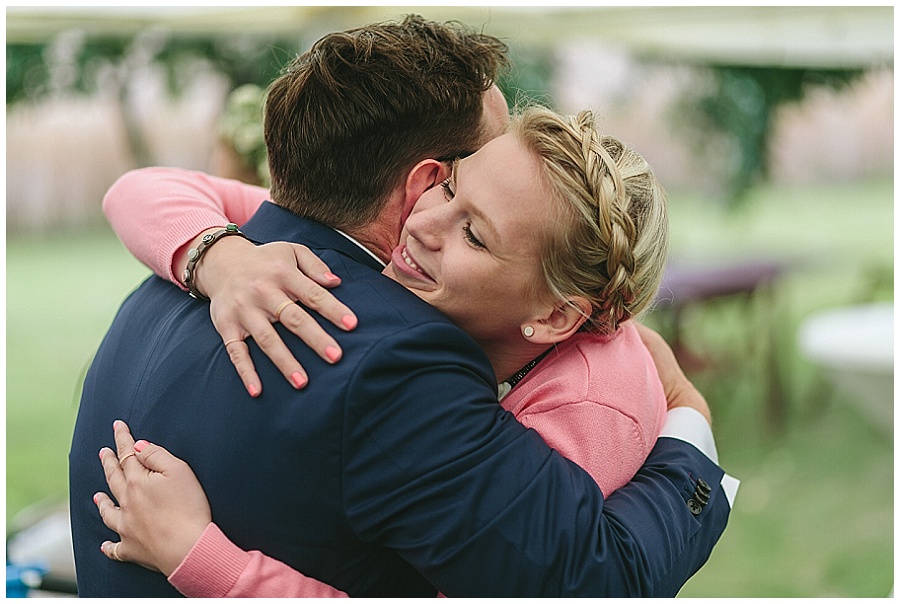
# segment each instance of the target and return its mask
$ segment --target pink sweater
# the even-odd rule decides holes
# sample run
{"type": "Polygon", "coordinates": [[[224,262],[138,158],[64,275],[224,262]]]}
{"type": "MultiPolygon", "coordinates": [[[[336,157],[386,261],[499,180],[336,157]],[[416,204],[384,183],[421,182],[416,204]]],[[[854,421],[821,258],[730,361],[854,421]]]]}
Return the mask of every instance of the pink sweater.
{"type": "Polygon", "coordinates": [[[653,447],[665,421],[666,404],[664,391],[652,359],[644,346],[634,325],[626,322],[611,339],[580,333],[559,344],[500,401],[523,425],[535,429],[549,446],[585,469],[595,480],[605,496],[629,482],[641,466],[653,447]]]}
{"type": "MultiPolygon", "coordinates": [[[[651,358],[633,325],[626,323],[612,339],[580,333],[557,346],[500,401],[523,425],[535,429],[551,447],[590,473],[606,496],[632,479],[656,442],[665,418],[666,404],[663,389],[651,358]]],[[[185,170],[152,168],[129,173],[116,182],[104,199],[104,210],[112,226],[129,250],[158,274],[174,281],[172,261],[176,251],[204,230],[232,221],[242,224],[267,197],[264,189],[185,170]],[[145,224],[156,225],[153,230],[146,229],[145,224]]],[[[259,552],[240,550],[212,522],[169,579],[178,590],[190,597],[346,597],[343,593],[259,552]]]]}

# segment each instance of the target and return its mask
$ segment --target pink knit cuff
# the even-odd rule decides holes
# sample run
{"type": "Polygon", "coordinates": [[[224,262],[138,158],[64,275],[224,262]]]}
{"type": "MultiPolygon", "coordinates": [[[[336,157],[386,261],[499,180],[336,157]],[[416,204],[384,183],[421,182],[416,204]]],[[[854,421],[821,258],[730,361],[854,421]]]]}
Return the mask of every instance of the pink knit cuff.
{"type": "Polygon", "coordinates": [[[251,555],[231,542],[215,524],[211,522],[194,545],[185,558],[167,580],[184,596],[214,598],[226,597],[251,559],[251,555]]]}
{"type": "Polygon", "coordinates": [[[216,227],[224,227],[227,222],[218,211],[206,209],[196,209],[188,212],[182,216],[163,233],[156,247],[153,270],[160,276],[176,284],[182,289],[187,290],[182,283],[180,274],[176,275],[173,270],[173,262],[176,251],[192,240],[205,230],[216,227]]]}

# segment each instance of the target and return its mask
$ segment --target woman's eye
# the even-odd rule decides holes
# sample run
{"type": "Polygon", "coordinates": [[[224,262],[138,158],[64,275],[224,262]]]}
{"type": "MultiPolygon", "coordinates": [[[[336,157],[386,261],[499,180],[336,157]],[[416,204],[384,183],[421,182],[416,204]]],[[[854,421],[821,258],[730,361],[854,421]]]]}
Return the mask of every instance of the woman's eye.
{"type": "Polygon", "coordinates": [[[447,201],[451,201],[454,197],[454,193],[451,188],[451,179],[449,178],[444,181],[440,185],[443,190],[445,197],[447,201]]]}
{"type": "Polygon", "coordinates": [[[467,240],[472,246],[481,249],[487,248],[474,234],[471,229],[470,224],[463,227],[464,234],[467,240]]]}

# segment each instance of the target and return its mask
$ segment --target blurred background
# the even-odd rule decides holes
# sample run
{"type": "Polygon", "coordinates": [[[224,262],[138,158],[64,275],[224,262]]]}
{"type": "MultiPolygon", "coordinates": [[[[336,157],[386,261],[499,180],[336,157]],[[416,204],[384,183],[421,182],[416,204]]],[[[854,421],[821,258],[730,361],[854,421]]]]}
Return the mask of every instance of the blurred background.
{"type": "Polygon", "coordinates": [[[682,597],[882,597],[893,591],[893,164],[893,7],[663,7],[644,8],[368,7],[172,8],[6,8],[7,382],[6,517],[9,596],[22,584],[41,584],[44,594],[72,591],[71,549],[66,526],[67,456],[84,374],[120,302],[150,272],[131,258],[103,220],[100,199],[116,178],[129,169],[150,165],[178,166],[265,182],[258,95],[286,61],[326,33],[417,13],[439,21],[458,20],[504,39],[510,46],[513,68],[500,84],[511,104],[534,99],[563,112],[593,108],[607,131],[630,143],[650,161],[670,194],[671,260],[656,309],[647,320],[670,340],[689,375],[710,401],[721,464],[742,483],[729,525],[708,564],[683,588],[682,597]]]}

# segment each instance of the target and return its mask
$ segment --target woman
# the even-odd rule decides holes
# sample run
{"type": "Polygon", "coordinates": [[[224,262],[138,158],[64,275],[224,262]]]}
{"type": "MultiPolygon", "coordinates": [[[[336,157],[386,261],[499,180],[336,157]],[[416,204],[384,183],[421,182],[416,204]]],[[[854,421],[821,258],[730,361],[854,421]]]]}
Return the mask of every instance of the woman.
{"type": "MultiPolygon", "coordinates": [[[[407,221],[404,232],[385,273],[449,316],[482,345],[501,384],[502,404],[522,423],[537,430],[548,444],[589,471],[606,495],[630,480],[651,449],[662,426],[666,400],[652,362],[631,320],[652,304],[663,271],[667,246],[666,197],[645,161],[614,138],[598,134],[589,111],[569,119],[535,107],[513,120],[510,131],[468,158],[455,162],[445,182],[423,194],[407,221]]],[[[321,584],[262,556],[255,556],[229,595],[276,595],[257,591],[263,583],[282,595],[308,595],[306,585],[321,591],[321,584]]],[[[207,556],[212,549],[228,547],[220,534],[204,535],[169,581],[188,595],[210,595],[196,579],[214,571],[207,556]]],[[[154,555],[158,545],[143,549],[129,544],[127,554],[109,541],[102,547],[108,556],[160,568],[154,555]]],[[[159,448],[142,442],[134,446],[141,461],[152,454],[168,468],[177,462],[159,448]]],[[[121,533],[120,519],[106,495],[98,494],[97,502],[109,527],[121,533]]],[[[119,463],[108,449],[102,456],[111,487],[120,477],[119,463]]],[[[181,465],[180,493],[203,493],[181,465]]],[[[130,437],[121,424],[116,432],[120,447],[130,448],[130,437]]],[[[138,231],[120,234],[132,248],[140,249],[131,236],[153,237],[138,231]]],[[[209,522],[209,515],[201,510],[192,521],[209,522]]],[[[169,273],[169,260],[156,272],[169,273]]],[[[179,560],[186,552],[166,553],[179,560]]]]}

